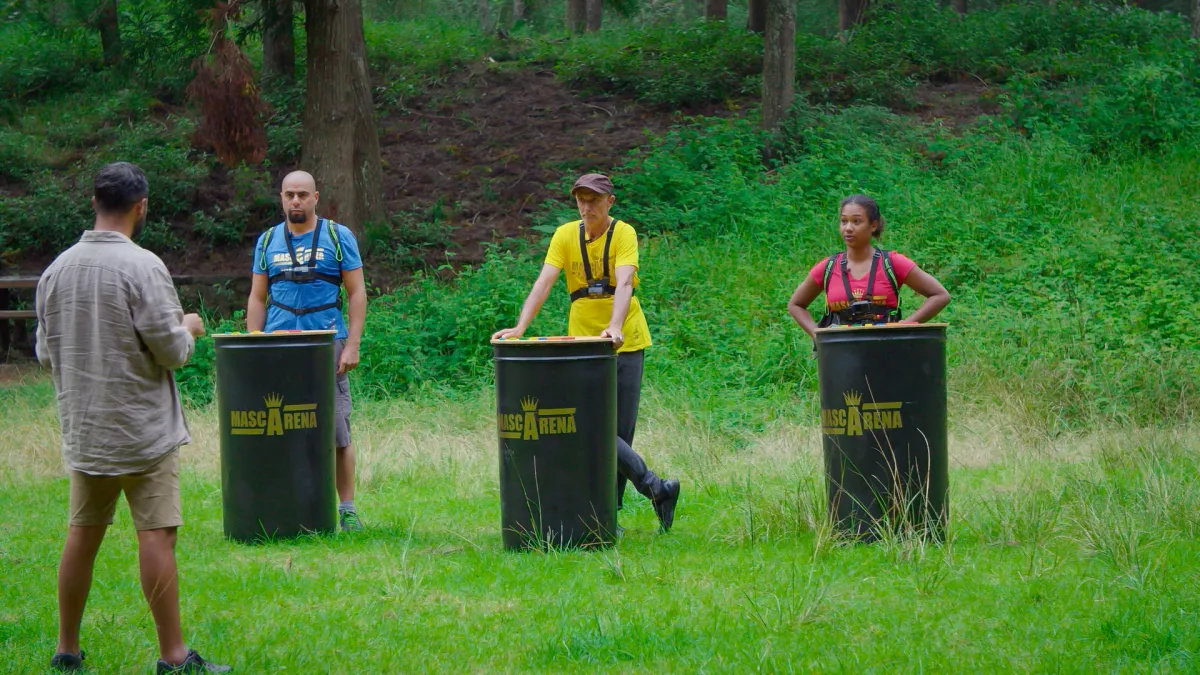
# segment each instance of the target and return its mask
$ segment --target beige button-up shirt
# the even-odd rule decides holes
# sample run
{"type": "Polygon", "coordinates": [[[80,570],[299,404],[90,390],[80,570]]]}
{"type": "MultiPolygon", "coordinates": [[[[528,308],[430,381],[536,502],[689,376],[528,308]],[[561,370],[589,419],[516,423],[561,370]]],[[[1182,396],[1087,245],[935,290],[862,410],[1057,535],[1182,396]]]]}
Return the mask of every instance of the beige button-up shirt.
{"type": "Polygon", "coordinates": [[[183,313],[169,271],[160,259],[118,232],[86,231],[79,242],[60,255],[41,276],[36,293],[37,332],[36,350],[39,361],[51,370],[56,390],[64,459],[69,469],[97,475],[116,475],[143,472],[172,449],[191,441],[173,371],[186,363],[194,350],[194,339],[182,324],[183,313]]]}

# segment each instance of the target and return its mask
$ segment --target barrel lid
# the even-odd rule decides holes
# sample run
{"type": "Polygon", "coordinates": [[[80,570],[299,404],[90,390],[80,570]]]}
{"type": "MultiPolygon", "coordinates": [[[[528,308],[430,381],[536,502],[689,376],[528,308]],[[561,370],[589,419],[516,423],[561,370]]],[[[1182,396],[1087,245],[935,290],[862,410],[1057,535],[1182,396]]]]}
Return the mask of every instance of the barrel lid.
{"type": "Polygon", "coordinates": [[[493,339],[489,342],[493,345],[530,346],[563,345],[586,343],[612,343],[612,338],[593,336],[544,336],[540,337],[493,339]]]}
{"type": "Polygon", "coordinates": [[[949,323],[900,323],[858,325],[834,325],[816,329],[820,333],[829,333],[864,330],[885,330],[908,329],[934,329],[947,327],[949,323]]]}
{"type": "Polygon", "coordinates": [[[337,330],[327,329],[325,330],[279,330],[268,332],[263,331],[222,333],[212,335],[213,339],[222,338],[274,338],[292,336],[323,335],[336,334],[337,330]]]}

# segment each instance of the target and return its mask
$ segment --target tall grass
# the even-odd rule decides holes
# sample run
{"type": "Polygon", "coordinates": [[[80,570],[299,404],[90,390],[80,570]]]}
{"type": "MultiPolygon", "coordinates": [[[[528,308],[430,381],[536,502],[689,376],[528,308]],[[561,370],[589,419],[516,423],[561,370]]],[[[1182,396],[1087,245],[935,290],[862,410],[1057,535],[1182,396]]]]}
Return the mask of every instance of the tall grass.
{"type": "MultiPolygon", "coordinates": [[[[832,533],[825,518],[818,429],[809,423],[779,422],[751,440],[713,436],[703,420],[666,406],[652,389],[639,430],[639,447],[658,472],[683,479],[684,491],[672,533],[659,536],[647,500],[630,497],[619,517],[627,532],[616,548],[594,552],[507,553],[500,546],[496,484],[498,464],[490,393],[480,390],[465,395],[422,391],[410,398],[361,404],[354,415],[359,474],[358,506],[369,527],[364,534],[243,546],[222,540],[217,425],[213,408],[188,410],[195,443],[183,449],[184,526],[179,553],[188,644],[247,673],[310,669],[333,673],[361,672],[361,653],[374,653],[373,667],[389,672],[444,672],[470,662],[475,672],[593,672],[639,664],[655,670],[740,672],[837,669],[940,670],[1190,670],[1200,650],[1190,613],[1197,602],[1196,541],[1196,429],[1111,427],[995,443],[994,430],[1011,428],[1002,416],[958,421],[951,450],[951,536],[940,546],[903,534],[866,547],[851,544],[832,533]]],[[[4,592],[0,592],[1,644],[15,672],[38,672],[54,647],[53,571],[61,545],[60,523],[65,501],[51,388],[36,381],[21,389],[0,389],[5,435],[0,444],[0,496],[18,514],[0,529],[0,559],[11,565],[4,592]]],[[[136,582],[133,534],[122,503],[100,558],[83,632],[91,663],[106,672],[134,672],[153,658],[154,630],[136,582]]]]}

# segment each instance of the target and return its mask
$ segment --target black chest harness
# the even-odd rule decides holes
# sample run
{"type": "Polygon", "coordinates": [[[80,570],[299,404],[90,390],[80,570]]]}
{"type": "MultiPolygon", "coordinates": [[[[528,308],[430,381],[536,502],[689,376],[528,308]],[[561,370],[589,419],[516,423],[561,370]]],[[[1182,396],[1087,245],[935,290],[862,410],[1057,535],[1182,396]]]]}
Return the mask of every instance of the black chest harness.
{"type": "Polygon", "coordinates": [[[610,297],[617,291],[609,276],[609,262],[611,245],[616,222],[615,218],[610,218],[609,226],[606,232],[602,258],[602,269],[600,278],[593,278],[589,257],[586,247],[587,243],[584,220],[579,223],[579,240],[581,256],[586,283],[585,287],[578,289],[569,295],[572,302],[585,298],[603,298],[610,297]]]}
{"type": "MultiPolygon", "coordinates": [[[[340,291],[342,280],[340,276],[317,271],[317,255],[323,224],[329,231],[329,236],[334,243],[335,257],[340,267],[342,260],[342,253],[335,225],[323,217],[314,229],[308,258],[302,266],[298,260],[289,231],[285,233],[285,241],[292,264],[291,269],[286,269],[268,277],[268,288],[283,280],[295,283],[313,283],[319,281],[331,284],[339,289],[337,301],[313,307],[297,308],[285,305],[273,299],[268,291],[267,306],[275,306],[299,316],[335,308],[340,310],[342,306],[340,291]]],[[[287,228],[286,224],[269,230],[263,245],[263,268],[267,270],[266,259],[266,252],[274,231],[278,227],[287,228]]]]}
{"type": "Polygon", "coordinates": [[[849,281],[850,275],[846,254],[842,252],[830,257],[826,265],[823,286],[826,292],[826,313],[818,323],[819,328],[834,325],[858,325],[868,323],[898,322],[901,318],[900,297],[899,289],[891,263],[890,252],[875,248],[867,284],[866,299],[859,301],[854,301],[849,281]],[[828,291],[834,265],[838,266],[849,306],[836,312],[830,309],[828,291]],[[897,304],[895,308],[873,302],[876,272],[882,266],[897,300],[897,304]]]}

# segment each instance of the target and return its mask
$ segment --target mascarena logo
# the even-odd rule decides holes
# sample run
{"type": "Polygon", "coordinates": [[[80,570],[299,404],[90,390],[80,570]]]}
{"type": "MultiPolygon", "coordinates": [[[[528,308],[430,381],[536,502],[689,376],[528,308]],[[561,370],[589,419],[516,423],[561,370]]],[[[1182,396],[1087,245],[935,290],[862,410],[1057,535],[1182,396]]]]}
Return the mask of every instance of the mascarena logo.
{"type": "Polygon", "coordinates": [[[256,410],[230,410],[231,435],[254,435],[281,436],[290,431],[312,429],[318,426],[316,411],[318,407],[316,403],[307,403],[283,405],[284,396],[276,394],[271,394],[263,398],[265,408],[256,410]]]}
{"type": "Polygon", "coordinates": [[[844,408],[822,408],[821,413],[822,432],[827,435],[862,436],[865,432],[903,428],[902,410],[903,402],[876,402],[862,403],[862,394],[854,390],[849,390],[843,393],[844,408]]]}
{"type": "Polygon", "coordinates": [[[576,433],[575,408],[539,408],[537,398],[526,396],[520,400],[521,413],[497,413],[499,437],[508,439],[537,440],[542,436],[568,434],[576,433]]]}

